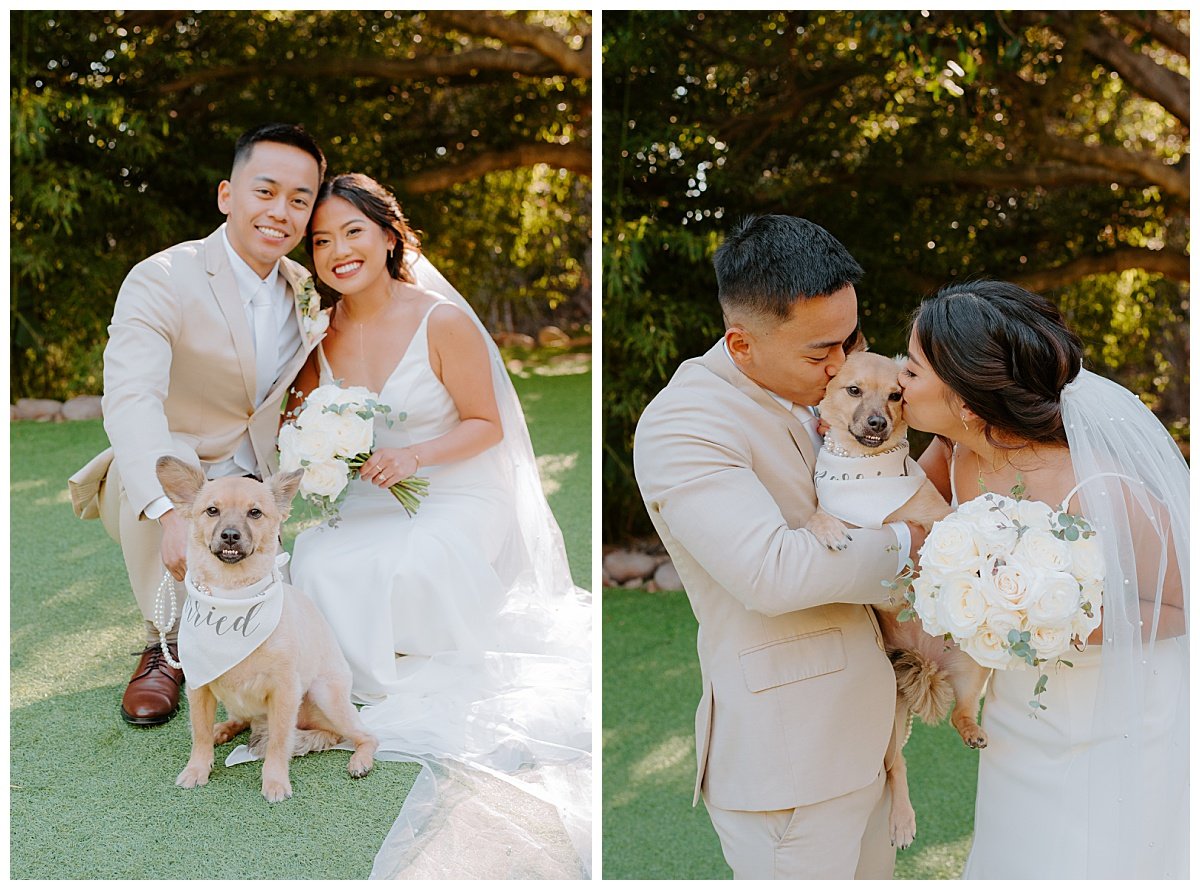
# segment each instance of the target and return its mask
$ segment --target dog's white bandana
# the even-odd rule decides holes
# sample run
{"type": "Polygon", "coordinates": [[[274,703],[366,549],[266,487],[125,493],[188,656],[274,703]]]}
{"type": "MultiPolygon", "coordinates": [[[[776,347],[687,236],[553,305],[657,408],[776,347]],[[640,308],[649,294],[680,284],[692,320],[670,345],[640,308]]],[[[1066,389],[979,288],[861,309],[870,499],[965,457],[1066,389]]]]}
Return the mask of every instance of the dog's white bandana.
{"type": "Polygon", "coordinates": [[[826,446],[818,452],[814,476],[816,492],[821,509],[847,523],[862,528],[880,529],[887,517],[914,496],[926,479],[923,469],[908,454],[907,442],[902,446],[877,455],[858,457],[834,455],[826,446]]]}
{"type": "Polygon", "coordinates": [[[179,656],[188,685],[196,687],[208,684],[244,660],[275,630],[281,614],[284,597],[284,586],[280,569],[288,561],[288,553],[278,555],[270,574],[248,587],[231,590],[220,589],[198,590],[190,574],[185,575],[185,586],[188,594],[182,610],[178,642],[179,656]]]}

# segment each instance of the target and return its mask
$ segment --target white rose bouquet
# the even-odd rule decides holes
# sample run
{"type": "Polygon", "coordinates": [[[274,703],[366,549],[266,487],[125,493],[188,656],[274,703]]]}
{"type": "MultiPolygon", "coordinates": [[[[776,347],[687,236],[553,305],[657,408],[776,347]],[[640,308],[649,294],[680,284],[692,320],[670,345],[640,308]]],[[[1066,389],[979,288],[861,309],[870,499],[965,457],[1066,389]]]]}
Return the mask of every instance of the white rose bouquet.
{"type": "MultiPolygon", "coordinates": [[[[1052,659],[1070,666],[1061,656],[1073,645],[1082,650],[1091,632],[1099,625],[1105,562],[1095,533],[1084,519],[1039,501],[1021,500],[1022,486],[1018,485],[1011,497],[987,493],[960,506],[956,511],[934,524],[920,552],[920,574],[912,578],[907,597],[911,606],[900,614],[901,620],[919,615],[926,632],[951,639],[981,666],[1001,670],[1040,665],[1052,659]]],[[[1039,698],[1049,678],[1043,672],[1036,683],[1031,707],[1044,710],[1039,698]]]]}
{"type": "MultiPolygon", "coordinates": [[[[298,493],[334,525],[337,520],[337,506],[349,481],[369,457],[374,447],[374,417],[379,414],[390,419],[391,408],[378,402],[378,396],[361,386],[344,388],[334,383],[315,388],[307,397],[294,419],[282,427],[279,435],[280,467],[282,471],[304,470],[298,493]]],[[[428,479],[413,476],[396,483],[388,488],[411,516],[418,510],[420,498],[428,493],[428,479]]]]}

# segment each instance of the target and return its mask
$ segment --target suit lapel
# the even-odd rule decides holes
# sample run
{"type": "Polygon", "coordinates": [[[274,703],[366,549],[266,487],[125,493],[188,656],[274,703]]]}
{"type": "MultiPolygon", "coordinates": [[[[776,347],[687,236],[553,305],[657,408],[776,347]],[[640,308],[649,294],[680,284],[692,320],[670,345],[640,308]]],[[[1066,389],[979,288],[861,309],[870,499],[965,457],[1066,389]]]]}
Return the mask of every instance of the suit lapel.
{"type": "Polygon", "coordinates": [[[816,455],[812,440],[803,423],[775,399],[771,394],[740,371],[725,352],[723,341],[719,342],[698,360],[706,367],[780,420],[787,430],[794,444],[810,471],[814,471],[816,455]]]}
{"type": "Polygon", "coordinates": [[[205,268],[213,295],[229,326],[250,404],[254,406],[256,391],[256,371],[253,340],[246,317],[243,302],[224,246],[223,227],[204,240],[205,268]]]}

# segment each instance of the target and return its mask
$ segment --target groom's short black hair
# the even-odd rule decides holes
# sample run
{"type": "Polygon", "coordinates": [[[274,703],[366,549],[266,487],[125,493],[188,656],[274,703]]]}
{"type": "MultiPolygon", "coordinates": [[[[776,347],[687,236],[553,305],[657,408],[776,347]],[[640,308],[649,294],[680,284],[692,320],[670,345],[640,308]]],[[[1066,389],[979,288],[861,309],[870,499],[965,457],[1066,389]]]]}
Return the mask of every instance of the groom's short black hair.
{"type": "Polygon", "coordinates": [[[864,271],[841,243],[822,227],[805,219],[783,215],[746,216],[730,231],[713,258],[718,284],[718,298],[727,320],[733,315],[746,314],[782,321],[790,316],[793,305],[799,300],[830,295],[861,280],[864,271]]]}
{"type": "Polygon", "coordinates": [[[318,164],[319,172],[319,180],[324,180],[327,167],[325,157],[314,138],[299,124],[267,123],[247,131],[240,136],[235,145],[232,168],[236,168],[248,158],[255,144],[262,142],[270,142],[294,146],[311,155],[318,164]]]}

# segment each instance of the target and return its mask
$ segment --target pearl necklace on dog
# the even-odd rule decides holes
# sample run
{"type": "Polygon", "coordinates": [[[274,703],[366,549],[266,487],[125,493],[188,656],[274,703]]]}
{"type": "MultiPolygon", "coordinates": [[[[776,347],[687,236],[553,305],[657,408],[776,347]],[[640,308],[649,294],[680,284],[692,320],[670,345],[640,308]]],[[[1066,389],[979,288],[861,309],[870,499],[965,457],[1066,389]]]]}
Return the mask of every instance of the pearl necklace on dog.
{"type": "Polygon", "coordinates": [[[877,457],[894,453],[898,451],[907,451],[909,447],[908,440],[902,440],[896,445],[884,451],[865,454],[853,454],[834,441],[827,433],[824,438],[823,448],[831,454],[838,457],[859,459],[877,457]]]}
{"type": "Polygon", "coordinates": [[[814,484],[818,500],[823,510],[844,522],[864,528],[881,528],[884,520],[911,498],[926,481],[926,476],[920,465],[908,455],[908,444],[906,440],[885,451],[864,455],[847,454],[827,436],[824,447],[818,452],[814,469],[814,484]]]}

